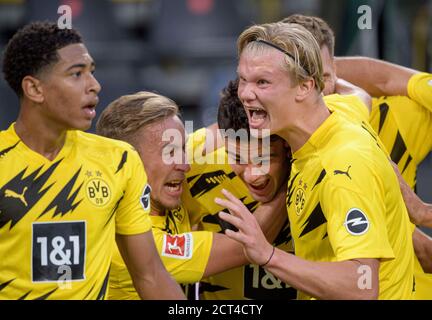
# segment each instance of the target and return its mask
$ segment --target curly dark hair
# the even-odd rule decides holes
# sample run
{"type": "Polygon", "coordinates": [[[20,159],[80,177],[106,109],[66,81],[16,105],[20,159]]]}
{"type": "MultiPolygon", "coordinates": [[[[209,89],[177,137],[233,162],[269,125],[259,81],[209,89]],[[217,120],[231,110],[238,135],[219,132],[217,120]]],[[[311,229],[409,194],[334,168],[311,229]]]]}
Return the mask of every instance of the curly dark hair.
{"type": "Polygon", "coordinates": [[[56,23],[45,21],[43,22],[34,22],[25,26],[16,32],[9,42],[4,52],[3,65],[3,71],[5,79],[18,96],[22,97],[23,93],[21,85],[22,80],[26,75],[36,76],[46,67],[58,61],[59,57],[56,51],[66,46],[72,44],[82,43],[82,37],[75,29],[60,29],[56,23]]]}
{"type": "Polygon", "coordinates": [[[226,129],[224,130],[232,129],[235,131],[242,129],[246,129],[249,133],[249,125],[247,115],[237,94],[239,80],[235,79],[230,81],[226,87],[222,90],[221,97],[219,103],[217,120],[219,129],[226,129]]]}

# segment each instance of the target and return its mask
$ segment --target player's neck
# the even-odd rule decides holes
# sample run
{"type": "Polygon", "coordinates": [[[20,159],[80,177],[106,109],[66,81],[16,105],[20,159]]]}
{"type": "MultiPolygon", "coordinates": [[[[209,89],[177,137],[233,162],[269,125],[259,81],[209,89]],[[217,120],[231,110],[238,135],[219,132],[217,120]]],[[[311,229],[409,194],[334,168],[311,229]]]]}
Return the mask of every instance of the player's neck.
{"type": "Polygon", "coordinates": [[[151,210],[150,215],[159,216],[165,216],[167,209],[161,204],[158,201],[151,198],[151,210]]]}
{"type": "Polygon", "coordinates": [[[32,150],[40,154],[49,160],[53,160],[61,150],[65,142],[67,130],[56,129],[54,126],[48,126],[40,119],[31,118],[24,113],[20,113],[15,125],[15,131],[24,144],[32,150]]]}
{"type": "Polygon", "coordinates": [[[311,136],[321,125],[329,116],[330,112],[322,99],[320,95],[318,100],[314,100],[311,104],[305,106],[301,109],[304,114],[299,116],[293,124],[285,133],[279,135],[285,140],[286,140],[291,148],[292,154],[298,150],[308,141],[311,136]]]}

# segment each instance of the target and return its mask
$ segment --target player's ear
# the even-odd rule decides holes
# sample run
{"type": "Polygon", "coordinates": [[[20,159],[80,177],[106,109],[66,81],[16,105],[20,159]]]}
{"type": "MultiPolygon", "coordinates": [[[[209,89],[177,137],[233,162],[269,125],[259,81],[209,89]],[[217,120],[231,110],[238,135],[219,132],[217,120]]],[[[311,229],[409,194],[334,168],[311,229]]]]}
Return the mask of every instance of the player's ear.
{"type": "Polygon", "coordinates": [[[42,103],[44,100],[43,91],[40,80],[32,76],[28,75],[23,78],[21,84],[23,92],[23,95],[29,99],[30,100],[36,103],[42,103]]]}
{"type": "Polygon", "coordinates": [[[298,102],[300,102],[304,101],[315,88],[315,82],[313,78],[309,78],[303,82],[298,84],[297,89],[295,100],[298,102]]]}

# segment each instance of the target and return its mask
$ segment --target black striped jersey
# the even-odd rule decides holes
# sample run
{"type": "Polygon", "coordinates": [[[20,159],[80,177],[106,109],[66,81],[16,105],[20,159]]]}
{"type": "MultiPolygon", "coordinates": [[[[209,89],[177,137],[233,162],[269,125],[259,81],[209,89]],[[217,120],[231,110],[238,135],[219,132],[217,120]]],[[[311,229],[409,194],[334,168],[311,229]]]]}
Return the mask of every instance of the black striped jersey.
{"type": "MultiPolygon", "coordinates": [[[[204,230],[216,232],[223,232],[227,228],[233,227],[218,217],[217,212],[225,210],[214,202],[215,197],[224,197],[220,190],[224,188],[228,190],[243,202],[250,211],[254,212],[260,204],[253,199],[244,183],[233,171],[229,164],[226,152],[224,147],[219,148],[200,158],[206,138],[206,128],[194,132],[189,137],[187,146],[189,155],[195,155],[191,162],[191,169],[187,174],[187,181],[189,192],[184,192],[183,201],[190,214],[192,223],[197,224],[204,230]]],[[[250,299],[296,299],[296,291],[258,265],[249,264],[204,279],[200,284],[200,290],[203,299],[233,300],[250,299]]],[[[292,251],[291,236],[288,223],[286,223],[274,241],[275,245],[285,251],[292,251]]]]}
{"type": "Polygon", "coordinates": [[[126,235],[140,234],[150,230],[151,222],[148,216],[150,195],[147,191],[147,177],[137,153],[129,144],[78,131],[68,131],[63,148],[52,162],[27,147],[16,134],[13,123],[7,131],[0,132],[0,233],[0,300],[7,299],[102,299],[106,298],[112,252],[115,245],[115,233],[126,235]]]}
{"type": "MultiPolygon", "coordinates": [[[[302,147],[293,154],[292,170],[288,186],[287,207],[296,256],[312,261],[340,261],[359,258],[374,258],[381,259],[379,274],[380,282],[379,299],[411,299],[413,284],[413,264],[414,254],[412,244],[412,233],[408,217],[398,185],[397,179],[385,153],[379,148],[377,141],[366,128],[348,121],[344,115],[336,111],[331,114],[302,147]]],[[[338,108],[327,99],[326,103],[331,111],[338,108]]],[[[311,297],[299,291],[299,299],[307,299],[311,297]]]]}
{"type": "Polygon", "coordinates": [[[403,96],[394,96],[373,98],[372,105],[372,111],[370,117],[370,122],[373,128],[378,135],[388,151],[392,160],[396,163],[403,177],[413,190],[416,185],[416,174],[418,166],[432,149],[432,74],[419,73],[410,78],[408,85],[408,89],[409,97],[403,96]]]}
{"type": "MultiPolygon", "coordinates": [[[[336,111],[347,120],[353,123],[358,124],[370,134],[382,150],[384,150],[387,156],[390,157],[389,148],[394,156],[398,152],[394,151],[399,149],[396,144],[393,148],[391,144],[392,140],[383,142],[377,135],[374,129],[368,122],[369,114],[365,105],[361,102],[357,96],[353,95],[339,95],[335,94],[323,97],[325,102],[329,102],[327,105],[331,111],[336,111]]],[[[415,277],[414,294],[413,299],[432,299],[432,290],[430,290],[432,283],[432,276],[424,272],[416,255],[414,261],[414,273],[415,277]]],[[[401,106],[408,107],[412,106],[414,115],[417,110],[430,117],[430,113],[413,101],[406,97],[389,97],[392,102],[397,100],[402,102],[401,106]]],[[[406,180],[409,170],[403,172],[406,180]]],[[[426,146],[425,150],[429,150],[426,143],[419,148],[426,146]]],[[[414,162],[411,162],[410,168],[417,168],[413,166],[414,162]]],[[[427,132],[422,130],[424,138],[427,132]]],[[[416,227],[412,224],[412,230],[416,227]]],[[[411,136],[411,141],[413,140],[414,136],[411,136]]],[[[428,126],[426,122],[426,127],[428,126]]],[[[415,176],[415,174],[410,176],[415,176]]]]}
{"type": "MultiPolygon", "coordinates": [[[[408,96],[394,96],[373,98],[372,103],[372,111],[370,117],[370,123],[379,136],[389,153],[391,158],[397,165],[404,179],[412,189],[416,190],[416,182],[417,168],[432,149],[432,75],[427,73],[420,73],[411,77],[407,85],[408,96]]],[[[432,299],[432,275],[424,273],[417,258],[415,260],[415,288],[414,299],[432,299]]]]}

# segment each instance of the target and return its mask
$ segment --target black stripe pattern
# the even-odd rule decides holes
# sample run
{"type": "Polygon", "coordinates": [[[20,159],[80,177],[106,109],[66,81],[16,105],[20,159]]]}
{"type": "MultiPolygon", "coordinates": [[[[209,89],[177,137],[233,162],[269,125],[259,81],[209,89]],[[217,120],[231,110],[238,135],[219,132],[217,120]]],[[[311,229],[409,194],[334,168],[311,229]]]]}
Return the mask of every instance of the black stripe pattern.
{"type": "Polygon", "coordinates": [[[327,221],[323,213],[323,212],[319,202],[312,212],[309,216],[304,223],[302,227],[304,227],[299,237],[301,237],[314,230],[323,224],[327,222],[327,221]]]}

